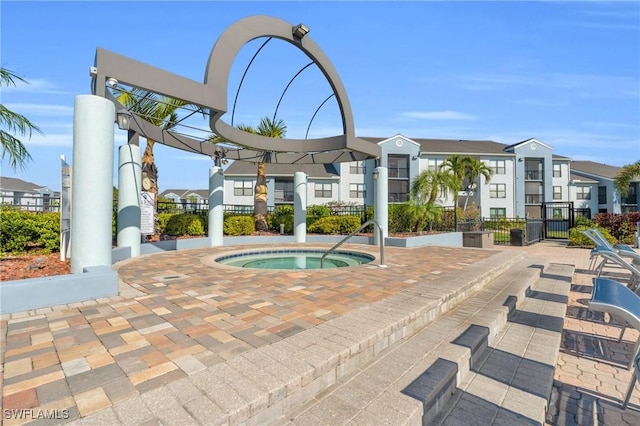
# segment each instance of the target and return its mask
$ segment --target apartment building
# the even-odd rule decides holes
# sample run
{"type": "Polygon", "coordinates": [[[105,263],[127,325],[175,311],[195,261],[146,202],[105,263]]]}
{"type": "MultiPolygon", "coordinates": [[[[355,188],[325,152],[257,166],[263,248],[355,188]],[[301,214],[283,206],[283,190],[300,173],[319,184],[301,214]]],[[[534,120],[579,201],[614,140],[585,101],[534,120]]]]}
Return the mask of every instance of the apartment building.
{"type": "Polygon", "coordinates": [[[48,187],[40,185],[17,178],[5,177],[0,177],[0,203],[6,205],[12,205],[22,210],[35,211],[57,211],[59,197],[59,193],[48,187]]]}
{"type": "MultiPolygon", "coordinates": [[[[364,137],[360,139],[380,145],[382,153],[380,159],[325,165],[293,165],[267,164],[268,206],[293,203],[293,176],[296,171],[304,172],[308,175],[307,200],[308,205],[337,201],[348,204],[373,204],[373,171],[378,165],[388,168],[388,202],[393,203],[408,201],[411,184],[421,171],[438,167],[450,156],[456,154],[478,158],[494,171],[489,183],[481,175],[476,182],[467,182],[464,190],[459,193],[458,205],[476,203],[483,217],[566,217],[568,211],[565,207],[572,203],[576,213],[589,217],[604,211],[618,213],[638,210],[640,177],[633,181],[628,196],[623,199],[612,184],[619,167],[575,160],[555,153],[552,146],[533,138],[509,145],[487,140],[456,140],[411,138],[398,134],[389,138],[364,137]]],[[[252,206],[257,165],[251,163],[235,162],[225,170],[225,204],[252,206]]],[[[436,200],[441,206],[454,206],[453,195],[436,200]]]]}

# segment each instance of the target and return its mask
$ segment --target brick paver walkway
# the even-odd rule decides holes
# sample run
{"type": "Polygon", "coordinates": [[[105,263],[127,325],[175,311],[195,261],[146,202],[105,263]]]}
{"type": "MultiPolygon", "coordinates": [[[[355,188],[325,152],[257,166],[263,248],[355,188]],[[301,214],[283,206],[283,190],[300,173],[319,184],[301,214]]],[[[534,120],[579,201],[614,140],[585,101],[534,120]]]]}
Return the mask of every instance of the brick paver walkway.
{"type": "MultiPolygon", "coordinates": [[[[228,251],[227,247],[156,254],[121,263],[118,267],[122,282],[120,296],[0,317],[1,387],[4,425],[25,423],[5,414],[12,409],[34,409],[33,414],[43,413],[60,416],[54,423],[81,418],[169,383],[179,392],[180,379],[251,349],[283,339],[356,308],[391,296],[415,283],[458,271],[466,266],[492,255],[496,251],[428,247],[411,249],[386,248],[387,270],[371,265],[354,268],[310,272],[252,271],[213,265],[212,258],[217,254],[228,251]]],[[[635,390],[629,409],[623,413],[618,407],[631,377],[625,366],[638,333],[629,329],[620,345],[615,340],[619,328],[604,322],[602,316],[587,311],[585,302],[590,296],[591,275],[587,272],[589,250],[566,248],[564,244],[543,242],[526,248],[499,247],[495,250],[525,250],[535,256],[547,256],[552,262],[574,264],[576,269],[565,325],[564,340],[556,371],[556,397],[549,419],[554,425],[639,424],[640,390],[635,390]]],[[[377,255],[375,246],[350,246],[377,255]]]]}
{"type": "MultiPolygon", "coordinates": [[[[3,353],[3,409],[67,410],[70,419],[82,417],[185,377],[251,349],[283,339],[363,305],[380,300],[415,284],[417,280],[426,281],[451,273],[492,255],[495,251],[429,247],[409,249],[385,248],[387,269],[373,265],[308,272],[302,271],[245,270],[218,265],[212,260],[230,248],[222,247],[162,253],[128,261],[118,267],[124,293],[117,297],[1,317],[0,323],[3,353]]],[[[377,247],[350,245],[355,249],[376,255],[377,247]]],[[[261,245],[260,250],[277,247],[261,245]]],[[[11,420],[5,424],[21,423],[11,420]]]]}

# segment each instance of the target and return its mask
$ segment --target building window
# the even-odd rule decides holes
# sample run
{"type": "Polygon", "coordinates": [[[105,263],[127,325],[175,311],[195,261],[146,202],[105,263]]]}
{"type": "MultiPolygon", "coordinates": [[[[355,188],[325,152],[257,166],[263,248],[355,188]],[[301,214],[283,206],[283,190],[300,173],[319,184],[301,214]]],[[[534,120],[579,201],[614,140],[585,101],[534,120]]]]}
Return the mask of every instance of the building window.
{"type": "Polygon", "coordinates": [[[561,200],[562,198],[562,187],[560,186],[553,186],[553,199],[556,200],[561,200]]]}
{"type": "Polygon", "coordinates": [[[506,184],[490,184],[490,198],[506,198],[506,184]]]}
{"type": "Polygon", "coordinates": [[[329,183],[315,183],[315,197],[318,198],[331,198],[332,196],[332,185],[329,183]]]}
{"type": "Polygon", "coordinates": [[[598,203],[601,204],[607,204],[607,194],[606,187],[604,186],[599,186],[598,189],[598,203]]]}
{"type": "Polygon", "coordinates": [[[577,187],[576,190],[576,199],[581,200],[590,200],[591,198],[591,188],[589,187],[577,187]]]}
{"type": "Polygon", "coordinates": [[[234,196],[249,196],[253,195],[253,182],[249,180],[235,180],[234,183],[234,196]]]}
{"type": "Polygon", "coordinates": [[[442,159],[428,159],[427,162],[427,169],[431,171],[435,171],[443,164],[444,160],[442,159]]]}
{"type": "Polygon", "coordinates": [[[490,218],[502,218],[506,217],[506,208],[490,208],[490,218]]]}
{"type": "Polygon", "coordinates": [[[350,163],[350,174],[365,174],[365,162],[363,161],[358,161],[350,163]]]}
{"type": "Polygon", "coordinates": [[[408,201],[408,180],[389,180],[388,191],[388,202],[404,202],[408,201]]]}
{"type": "Polygon", "coordinates": [[[349,188],[350,198],[366,198],[366,195],[365,184],[361,184],[355,183],[357,184],[350,184],[349,188]]]}
{"type": "Polygon", "coordinates": [[[294,199],[294,188],[293,181],[275,181],[275,190],[274,197],[275,203],[293,203],[294,199]]]}
{"type": "Polygon", "coordinates": [[[562,177],[561,168],[561,164],[553,164],[553,177],[562,177]]]}
{"type": "Polygon", "coordinates": [[[408,201],[409,183],[409,155],[388,155],[388,202],[403,202],[408,201]]]}
{"type": "Polygon", "coordinates": [[[506,174],[506,171],[505,160],[490,160],[489,163],[489,168],[493,169],[493,174],[496,175],[502,175],[506,174]]]}

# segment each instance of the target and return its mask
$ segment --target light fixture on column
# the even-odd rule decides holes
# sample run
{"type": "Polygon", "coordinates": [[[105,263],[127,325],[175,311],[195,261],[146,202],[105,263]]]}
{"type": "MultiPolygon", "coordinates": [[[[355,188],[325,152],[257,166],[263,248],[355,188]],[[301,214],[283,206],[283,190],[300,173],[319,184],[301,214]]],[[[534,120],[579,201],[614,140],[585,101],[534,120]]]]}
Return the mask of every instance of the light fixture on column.
{"type": "Polygon", "coordinates": [[[118,128],[122,130],[129,130],[130,128],[130,123],[132,115],[128,110],[124,109],[119,109],[121,110],[118,110],[116,115],[117,120],[118,128]]]}
{"type": "Polygon", "coordinates": [[[292,28],[292,33],[295,39],[300,39],[300,40],[309,32],[309,28],[304,25],[304,24],[300,23],[292,28]]]}
{"type": "Polygon", "coordinates": [[[377,169],[373,171],[373,180],[376,181],[378,180],[379,176],[379,169],[378,171],[377,169]]]}

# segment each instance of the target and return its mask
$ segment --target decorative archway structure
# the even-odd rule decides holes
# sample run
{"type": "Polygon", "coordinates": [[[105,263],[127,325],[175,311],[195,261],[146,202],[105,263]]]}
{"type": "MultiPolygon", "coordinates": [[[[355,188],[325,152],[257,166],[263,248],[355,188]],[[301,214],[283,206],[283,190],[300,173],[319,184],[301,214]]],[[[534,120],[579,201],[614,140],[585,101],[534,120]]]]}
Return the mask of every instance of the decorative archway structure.
{"type": "Polygon", "coordinates": [[[205,155],[214,158],[224,149],[226,158],[256,162],[265,152],[269,152],[269,163],[295,164],[348,162],[380,157],[380,147],[356,137],[351,109],[346,92],[337,72],[325,54],[306,34],[302,25],[293,26],[282,20],[267,16],[252,16],[234,23],[217,40],[208,59],[203,84],[101,48],[96,49],[94,66],[91,70],[93,94],[107,98],[115,104],[116,110],[125,109],[107,87],[122,84],[187,102],[209,110],[211,130],[230,143],[221,145],[198,139],[155,126],[138,115],[133,115],[130,125],[130,130],[159,143],[186,151],[205,155]],[[331,86],[340,110],[344,134],[318,139],[275,139],[245,132],[226,123],[221,118],[228,111],[227,100],[228,80],[232,65],[241,48],[247,43],[259,37],[272,37],[287,41],[301,50],[317,65],[331,86]]]}

